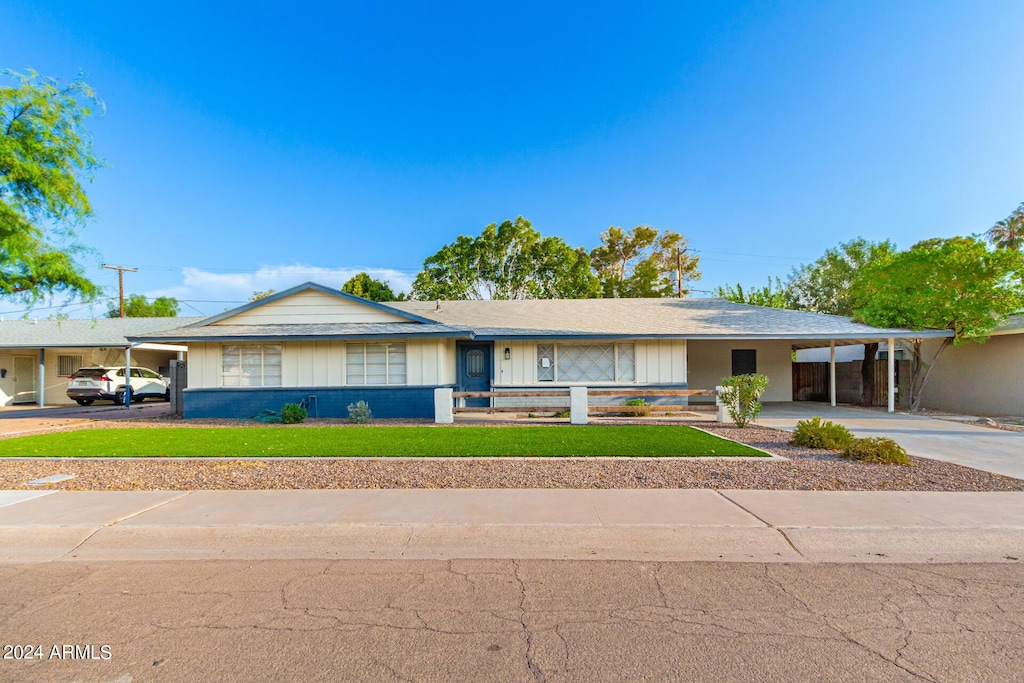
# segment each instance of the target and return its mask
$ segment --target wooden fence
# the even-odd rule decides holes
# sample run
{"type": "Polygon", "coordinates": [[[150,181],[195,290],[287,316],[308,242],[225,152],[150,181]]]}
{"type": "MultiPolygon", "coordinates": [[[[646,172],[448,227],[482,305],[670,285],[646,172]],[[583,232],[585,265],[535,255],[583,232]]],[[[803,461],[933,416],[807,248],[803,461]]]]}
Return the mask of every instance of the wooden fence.
{"type": "MultiPolygon", "coordinates": [[[[460,391],[451,392],[457,403],[452,412],[456,414],[473,413],[548,413],[569,411],[570,390],[477,391],[472,392],[460,391]],[[457,405],[459,398],[566,398],[565,405],[507,406],[461,407],[457,405]]],[[[649,405],[588,405],[588,413],[619,413],[646,414],[656,412],[690,412],[715,411],[717,407],[713,404],[690,405],[686,404],[653,404],[649,405]]],[[[647,398],[651,397],[698,396],[717,396],[716,390],[667,390],[609,389],[587,390],[587,396],[622,397],[647,398]]]]}

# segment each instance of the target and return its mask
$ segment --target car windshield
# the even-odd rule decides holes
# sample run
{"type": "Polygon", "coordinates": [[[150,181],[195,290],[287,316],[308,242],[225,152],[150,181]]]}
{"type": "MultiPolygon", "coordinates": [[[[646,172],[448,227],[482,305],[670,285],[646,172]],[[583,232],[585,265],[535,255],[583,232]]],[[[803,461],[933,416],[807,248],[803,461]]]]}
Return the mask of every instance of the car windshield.
{"type": "Polygon", "coordinates": [[[81,368],[72,375],[72,378],[101,377],[104,373],[104,368],[81,368]]]}

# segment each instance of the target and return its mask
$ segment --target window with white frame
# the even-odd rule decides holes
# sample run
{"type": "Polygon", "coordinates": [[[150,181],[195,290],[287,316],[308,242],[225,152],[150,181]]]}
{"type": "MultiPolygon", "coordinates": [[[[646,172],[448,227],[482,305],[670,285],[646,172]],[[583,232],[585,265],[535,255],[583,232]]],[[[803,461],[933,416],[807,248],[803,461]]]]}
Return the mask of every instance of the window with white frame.
{"type": "Polygon", "coordinates": [[[387,343],[349,343],[346,347],[346,373],[347,385],[405,385],[407,380],[406,347],[405,342],[391,342],[387,343]]]}
{"type": "Polygon", "coordinates": [[[635,378],[635,346],[631,343],[588,343],[570,344],[537,344],[537,381],[553,381],[578,383],[587,382],[633,382],[635,378]]]}
{"type": "Polygon", "coordinates": [[[82,367],[83,363],[83,355],[79,354],[59,354],[57,357],[57,375],[61,377],[70,377],[82,367]]]}
{"type": "Polygon", "coordinates": [[[229,387],[281,386],[281,344],[252,344],[248,345],[222,345],[222,386],[229,387]]]}

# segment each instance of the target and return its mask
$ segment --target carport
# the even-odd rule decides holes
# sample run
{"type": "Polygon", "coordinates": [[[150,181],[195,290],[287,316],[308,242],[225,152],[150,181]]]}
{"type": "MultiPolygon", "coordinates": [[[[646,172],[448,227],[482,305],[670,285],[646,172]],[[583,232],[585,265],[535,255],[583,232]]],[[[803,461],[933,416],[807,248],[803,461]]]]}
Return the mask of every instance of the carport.
{"type": "Polygon", "coordinates": [[[146,332],[153,332],[197,321],[202,318],[99,318],[68,320],[40,320],[36,319],[0,320],[0,406],[21,404],[50,405],[71,404],[65,393],[67,378],[80,368],[95,365],[113,366],[126,365],[150,367],[159,372],[169,368],[171,360],[184,358],[188,346],[174,344],[130,343],[126,337],[146,332]]]}

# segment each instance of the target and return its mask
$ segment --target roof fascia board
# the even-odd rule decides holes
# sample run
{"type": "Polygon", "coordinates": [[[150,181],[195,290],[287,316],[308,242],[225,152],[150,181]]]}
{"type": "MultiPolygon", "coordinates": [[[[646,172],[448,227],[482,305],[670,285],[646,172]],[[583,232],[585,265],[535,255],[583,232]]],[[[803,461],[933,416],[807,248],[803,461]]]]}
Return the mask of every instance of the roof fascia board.
{"type": "Polygon", "coordinates": [[[306,282],[291,288],[226,311],[189,325],[189,327],[204,327],[303,291],[314,290],[395,315],[410,321],[420,323],[436,324],[438,322],[387,305],[382,303],[369,300],[312,282],[306,282]]]}
{"type": "Polygon", "coordinates": [[[876,335],[857,333],[833,334],[706,334],[615,334],[587,333],[571,334],[555,333],[545,334],[528,332],[498,335],[488,334],[477,334],[474,339],[482,341],[491,341],[521,338],[544,340],[609,339],[634,339],[727,340],[869,340],[877,339],[883,341],[889,338],[906,339],[929,338],[946,338],[954,336],[952,331],[896,331],[876,335]]]}

